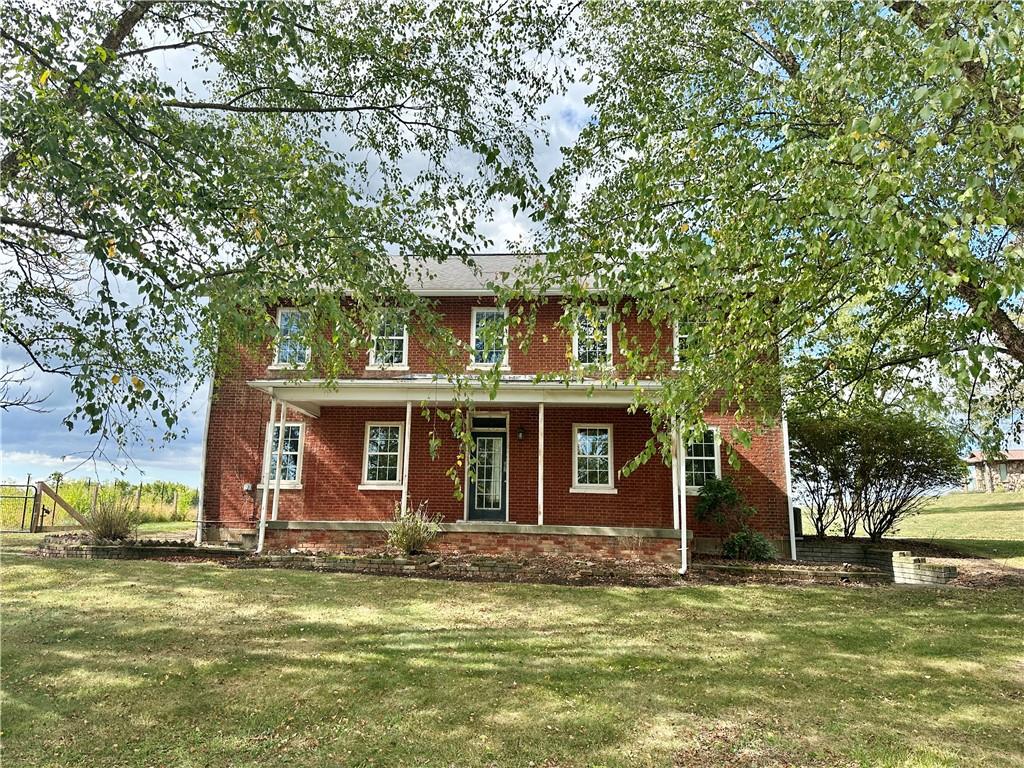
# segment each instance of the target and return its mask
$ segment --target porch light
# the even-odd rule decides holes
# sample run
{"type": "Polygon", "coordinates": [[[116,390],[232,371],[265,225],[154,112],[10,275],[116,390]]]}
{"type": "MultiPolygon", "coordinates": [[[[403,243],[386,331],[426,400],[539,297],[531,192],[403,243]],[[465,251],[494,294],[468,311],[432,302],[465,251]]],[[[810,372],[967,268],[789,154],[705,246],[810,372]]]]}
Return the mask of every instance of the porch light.
{"type": "Polygon", "coordinates": [[[525,437],[525,429],[521,424],[517,430],[517,440],[522,441],[525,437]]]}

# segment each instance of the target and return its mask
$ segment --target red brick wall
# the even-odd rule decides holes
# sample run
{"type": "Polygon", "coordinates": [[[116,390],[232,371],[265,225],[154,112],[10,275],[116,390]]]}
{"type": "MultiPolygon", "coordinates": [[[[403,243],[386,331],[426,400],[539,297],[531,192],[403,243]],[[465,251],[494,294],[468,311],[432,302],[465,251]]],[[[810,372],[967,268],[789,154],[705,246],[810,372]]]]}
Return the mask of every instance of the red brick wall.
{"type": "MultiPolygon", "coordinates": [[[[628,476],[615,477],[616,494],[572,493],[572,424],[612,424],[613,458],[617,469],[639,453],[652,434],[649,417],[616,408],[545,407],[545,524],[673,527],[671,471],[659,454],[628,476]]],[[[360,490],[366,421],[405,421],[405,407],[325,407],[317,420],[290,413],[289,420],[305,422],[301,489],[281,489],[279,519],[328,520],[386,520],[401,495],[400,490],[360,490]]],[[[204,508],[206,519],[240,527],[257,520],[259,495],[242,492],[243,483],[259,483],[269,399],[246,387],[252,393],[240,409],[240,394],[216,401],[211,413],[204,508]]],[[[460,447],[448,424],[430,412],[425,420],[418,407],[413,414],[409,464],[409,495],[412,505],[427,500],[430,511],[442,514],[446,523],[464,519],[464,500],[454,498],[455,487],[447,472],[457,461],[460,447]],[[434,430],[441,443],[435,459],[429,455],[430,431],[434,430]]],[[[735,470],[727,462],[727,445],[722,445],[723,473],[732,476],[747,499],[759,511],[752,524],[771,538],[785,538],[788,534],[780,429],[773,429],[755,437],[751,448],[735,447],[741,463],[735,470]]],[[[537,445],[538,421],[536,408],[516,408],[509,410],[509,521],[531,525],[537,523],[537,445]],[[520,425],[526,434],[521,442],[516,436],[520,425]]],[[[698,535],[715,535],[719,531],[695,520],[696,496],[688,497],[688,525],[698,535]]],[[[464,464],[457,470],[460,483],[465,479],[464,464]]],[[[723,420],[723,433],[730,423],[723,420]]]]}
{"type": "MultiPolygon", "coordinates": [[[[659,455],[627,477],[617,477],[615,495],[572,493],[572,423],[610,423],[613,427],[613,451],[617,470],[641,450],[652,434],[649,417],[620,409],[592,407],[547,407],[545,422],[545,523],[565,524],[672,527],[671,472],[659,455]]],[[[209,521],[233,527],[252,527],[259,516],[259,493],[244,493],[242,485],[259,483],[269,404],[268,396],[247,386],[246,380],[281,377],[283,372],[266,368],[273,352],[268,349],[242,355],[240,364],[217,379],[210,415],[204,484],[204,514],[209,521]]],[[[301,489],[282,490],[279,519],[365,520],[388,517],[401,491],[360,491],[366,420],[404,421],[405,407],[392,407],[324,407],[319,419],[307,419],[290,410],[288,420],[306,422],[301,489]]],[[[733,476],[749,502],[759,510],[752,524],[771,538],[782,539],[789,535],[780,429],[775,428],[756,435],[750,448],[737,447],[739,469],[728,466],[726,445],[722,448],[724,473],[733,476]]],[[[454,486],[445,472],[455,463],[460,449],[447,423],[431,413],[426,421],[414,404],[410,459],[410,502],[425,501],[448,522],[463,519],[464,501],[453,497],[454,486]],[[431,428],[442,442],[434,460],[428,450],[431,428]]],[[[509,409],[509,510],[512,523],[537,523],[537,408],[509,409]],[[526,433],[523,442],[516,437],[520,425],[526,433]]],[[[563,312],[556,300],[539,307],[538,327],[528,352],[521,350],[514,334],[510,348],[512,374],[563,371],[572,340],[556,326],[563,312]]],[[[494,304],[491,297],[439,299],[438,305],[460,337],[469,340],[471,307],[494,304]]],[[[432,371],[425,348],[411,334],[409,364],[413,373],[432,371]]],[[[688,525],[698,536],[713,536],[721,532],[695,521],[696,497],[688,498],[688,525]]],[[[653,344],[656,331],[648,324],[626,318],[627,332],[653,344]]],[[[727,436],[732,420],[709,412],[705,418],[727,436]]],[[[390,374],[359,369],[354,375],[377,377],[390,374]]],[[[660,342],[670,350],[671,334],[664,328],[660,342]]],[[[621,360],[619,338],[614,341],[616,360],[621,360]]],[[[463,466],[458,473],[461,482],[465,478],[463,466]]]]}
{"type": "MultiPolygon", "coordinates": [[[[572,352],[572,334],[564,332],[559,323],[565,311],[557,299],[552,298],[537,306],[536,324],[531,334],[522,326],[510,329],[509,368],[511,374],[555,373],[569,369],[572,352]]],[[[627,345],[649,351],[656,344],[664,350],[667,360],[671,360],[672,340],[671,328],[666,325],[657,332],[649,322],[639,320],[634,314],[622,309],[624,320],[613,325],[613,360],[618,366],[624,363],[620,334],[624,330],[627,345]]],[[[448,297],[435,299],[435,309],[441,316],[442,324],[452,329],[456,337],[467,344],[466,358],[450,361],[452,367],[461,371],[470,363],[469,350],[473,307],[494,306],[495,300],[490,296],[476,297],[448,297]]],[[[437,361],[432,361],[428,349],[417,336],[416,328],[410,328],[407,356],[409,371],[367,369],[369,338],[364,349],[353,356],[352,369],[345,376],[368,378],[392,378],[415,373],[432,373],[440,369],[437,361]]],[[[297,375],[291,372],[267,368],[273,361],[274,349],[268,347],[259,351],[246,366],[253,378],[278,378],[297,375]]]]}

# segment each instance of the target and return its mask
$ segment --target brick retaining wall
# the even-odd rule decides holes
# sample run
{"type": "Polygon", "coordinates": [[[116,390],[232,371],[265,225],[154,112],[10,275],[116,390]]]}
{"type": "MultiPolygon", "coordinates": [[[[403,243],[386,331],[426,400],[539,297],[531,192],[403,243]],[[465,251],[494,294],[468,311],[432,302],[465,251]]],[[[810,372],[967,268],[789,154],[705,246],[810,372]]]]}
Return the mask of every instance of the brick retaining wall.
{"type": "Polygon", "coordinates": [[[826,563],[856,563],[876,568],[891,575],[894,583],[903,584],[932,585],[946,584],[956,577],[957,569],[953,566],[928,563],[924,557],[914,557],[910,551],[891,551],[874,545],[847,539],[805,539],[797,542],[797,555],[799,560],[826,563]]]}

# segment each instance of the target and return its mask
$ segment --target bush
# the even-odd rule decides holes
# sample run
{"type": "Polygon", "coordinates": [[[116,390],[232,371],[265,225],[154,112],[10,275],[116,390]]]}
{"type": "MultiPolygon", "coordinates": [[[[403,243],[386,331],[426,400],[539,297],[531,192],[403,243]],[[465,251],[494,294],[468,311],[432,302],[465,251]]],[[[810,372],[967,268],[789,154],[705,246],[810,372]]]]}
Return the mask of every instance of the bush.
{"type": "Polygon", "coordinates": [[[392,520],[387,527],[387,542],[389,546],[407,555],[417,554],[423,552],[431,541],[436,537],[440,530],[440,523],[442,519],[441,515],[431,516],[427,514],[427,501],[419,504],[414,511],[411,507],[403,510],[400,503],[396,502],[392,520]]]}
{"type": "Polygon", "coordinates": [[[136,532],[138,524],[138,514],[134,508],[134,501],[131,497],[105,498],[101,496],[98,500],[95,510],[85,515],[86,529],[93,538],[98,541],[118,541],[133,538],[136,532]]]}
{"type": "Polygon", "coordinates": [[[722,548],[724,556],[731,559],[759,561],[771,560],[775,559],[776,554],[773,546],[763,535],[750,529],[746,528],[729,536],[723,543],[722,548]]]}
{"type": "Polygon", "coordinates": [[[701,488],[695,514],[697,521],[710,522],[722,528],[742,530],[746,528],[747,521],[756,511],[746,503],[741,493],[735,486],[730,476],[721,479],[709,478],[701,488]]]}
{"type": "Polygon", "coordinates": [[[947,487],[960,485],[965,477],[965,466],[959,455],[959,441],[957,435],[944,426],[932,423],[914,414],[888,410],[877,404],[848,404],[845,411],[792,418],[790,422],[792,477],[808,504],[812,522],[818,535],[822,536],[839,520],[844,537],[854,537],[862,527],[874,542],[895,529],[901,521],[916,513],[927,499],[947,487]]]}

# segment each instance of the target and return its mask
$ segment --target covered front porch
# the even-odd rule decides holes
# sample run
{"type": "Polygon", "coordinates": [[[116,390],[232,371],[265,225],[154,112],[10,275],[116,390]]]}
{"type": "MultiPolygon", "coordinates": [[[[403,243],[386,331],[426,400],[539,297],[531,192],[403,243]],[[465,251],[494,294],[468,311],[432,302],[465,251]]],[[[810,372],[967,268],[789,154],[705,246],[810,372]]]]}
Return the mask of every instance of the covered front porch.
{"type": "MultiPolygon", "coordinates": [[[[459,387],[430,377],[409,376],[397,379],[355,379],[332,382],[275,380],[249,381],[249,386],[268,395],[270,403],[262,465],[257,484],[256,550],[322,541],[356,540],[365,532],[381,533],[396,504],[405,508],[426,501],[432,513],[443,515],[445,539],[453,543],[461,536],[498,536],[521,547],[585,544],[620,552],[627,537],[663,549],[670,541],[681,568],[685,568],[687,500],[683,478],[684,452],[677,440],[669,462],[657,456],[626,477],[616,472],[627,459],[641,452],[652,434],[649,415],[629,412],[637,388],[595,382],[535,382],[532,377],[509,378],[493,393],[482,381],[470,379],[459,387]],[[452,436],[451,424],[437,415],[462,404],[472,443],[467,460],[466,446],[452,436]],[[292,463],[292,475],[274,470],[277,455],[292,463]],[[288,441],[295,439],[300,447],[290,456],[288,441]]],[[[656,391],[657,383],[644,382],[639,387],[656,391]]]]}

